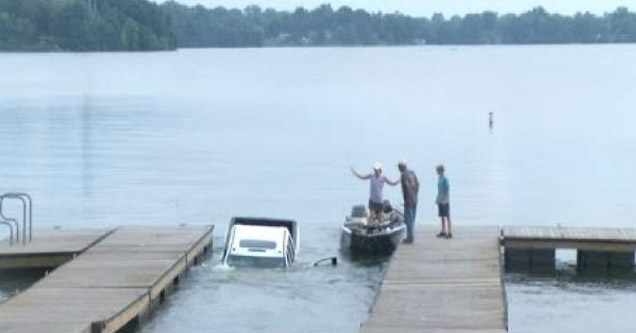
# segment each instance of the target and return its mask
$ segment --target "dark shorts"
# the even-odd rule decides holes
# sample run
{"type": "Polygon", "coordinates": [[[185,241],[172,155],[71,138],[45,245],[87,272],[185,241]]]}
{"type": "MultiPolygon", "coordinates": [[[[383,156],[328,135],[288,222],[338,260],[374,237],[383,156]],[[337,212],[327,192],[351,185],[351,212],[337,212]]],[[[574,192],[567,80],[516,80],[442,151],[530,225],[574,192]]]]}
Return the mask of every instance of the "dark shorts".
{"type": "Polygon", "coordinates": [[[369,208],[372,213],[376,214],[376,215],[381,213],[383,209],[384,205],[382,203],[378,203],[370,200],[369,203],[369,208]]]}
{"type": "Polygon", "coordinates": [[[450,205],[448,204],[438,204],[438,216],[441,217],[450,217],[450,205]]]}

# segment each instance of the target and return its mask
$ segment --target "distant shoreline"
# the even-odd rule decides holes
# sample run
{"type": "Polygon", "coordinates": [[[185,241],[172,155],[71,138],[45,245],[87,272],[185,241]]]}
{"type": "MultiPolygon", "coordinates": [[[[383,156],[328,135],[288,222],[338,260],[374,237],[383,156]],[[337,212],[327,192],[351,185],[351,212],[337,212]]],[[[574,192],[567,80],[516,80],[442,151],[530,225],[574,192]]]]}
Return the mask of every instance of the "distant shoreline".
{"type": "Polygon", "coordinates": [[[563,43],[559,44],[446,44],[442,45],[438,44],[414,45],[353,45],[349,46],[333,45],[309,46],[266,46],[252,47],[248,46],[244,47],[185,47],[168,50],[149,50],[127,51],[74,51],[60,50],[26,51],[16,50],[8,51],[4,50],[0,51],[0,55],[23,54],[96,54],[103,53],[122,54],[145,53],[174,53],[183,50],[259,50],[286,49],[368,49],[379,48],[388,49],[411,48],[431,49],[438,48],[486,48],[517,47],[558,47],[569,46],[573,47],[598,46],[604,47],[621,46],[636,46],[636,43],[563,43]]]}
{"type": "Polygon", "coordinates": [[[158,4],[144,0],[129,0],[125,2],[98,0],[89,1],[77,0],[54,2],[43,0],[27,0],[25,6],[15,5],[14,0],[0,0],[0,52],[70,52],[171,51],[180,48],[312,47],[412,46],[417,45],[530,45],[599,44],[636,44],[636,14],[623,7],[602,15],[580,13],[570,16],[549,13],[540,6],[522,14],[500,14],[490,11],[462,16],[445,17],[441,14],[435,14],[430,17],[413,17],[397,13],[369,12],[344,6],[335,9],[328,5],[322,5],[310,10],[301,7],[293,11],[280,11],[251,6],[241,10],[221,7],[186,6],[173,1],[158,4]]]}

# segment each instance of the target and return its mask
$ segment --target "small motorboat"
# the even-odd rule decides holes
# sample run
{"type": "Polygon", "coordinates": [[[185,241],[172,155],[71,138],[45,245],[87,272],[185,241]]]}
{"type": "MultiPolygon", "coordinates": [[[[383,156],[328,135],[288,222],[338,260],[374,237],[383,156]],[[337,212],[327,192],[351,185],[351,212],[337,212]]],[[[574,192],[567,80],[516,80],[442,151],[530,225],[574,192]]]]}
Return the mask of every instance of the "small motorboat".
{"type": "Polygon", "coordinates": [[[404,223],[403,209],[399,208],[393,208],[389,202],[385,201],[382,215],[379,222],[375,221],[371,223],[366,206],[362,205],[357,205],[353,206],[351,213],[346,219],[342,226],[341,237],[341,250],[353,255],[374,256],[384,256],[392,254],[401,240],[406,227],[404,223]]]}
{"type": "Polygon", "coordinates": [[[229,266],[272,267],[287,267],[294,262],[300,244],[299,230],[296,221],[279,219],[236,217],[231,220],[226,236],[222,262],[229,266]]]}

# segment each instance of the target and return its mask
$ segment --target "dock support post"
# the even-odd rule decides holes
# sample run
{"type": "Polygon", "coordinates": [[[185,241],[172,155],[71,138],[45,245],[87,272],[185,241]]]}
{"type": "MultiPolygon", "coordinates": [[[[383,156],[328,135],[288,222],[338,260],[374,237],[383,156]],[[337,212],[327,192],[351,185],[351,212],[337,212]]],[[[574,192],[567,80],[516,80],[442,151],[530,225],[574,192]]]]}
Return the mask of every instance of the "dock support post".
{"type": "Polygon", "coordinates": [[[635,252],[610,252],[610,268],[627,269],[633,269],[635,265],[635,252]]]}
{"type": "Polygon", "coordinates": [[[104,329],[105,325],[103,321],[96,321],[91,323],[91,333],[102,333],[104,329]]]}
{"type": "Polygon", "coordinates": [[[635,252],[621,252],[599,251],[593,251],[579,250],[577,253],[577,268],[582,269],[598,269],[602,270],[615,269],[634,269],[635,252]]]}
{"type": "Polygon", "coordinates": [[[116,331],[119,333],[133,333],[138,331],[141,325],[142,321],[141,315],[134,317],[130,322],[129,322],[118,330],[116,331]]]}
{"type": "Polygon", "coordinates": [[[553,269],[555,266],[555,249],[529,249],[507,248],[505,250],[505,267],[512,270],[519,269],[529,269],[533,268],[548,269],[553,269]]]}
{"type": "Polygon", "coordinates": [[[534,267],[553,269],[555,266],[555,249],[533,249],[531,252],[532,257],[531,260],[531,265],[534,267]]]}
{"type": "Polygon", "coordinates": [[[530,267],[530,259],[531,257],[530,250],[526,249],[519,249],[505,248],[504,256],[505,258],[505,268],[508,269],[526,268],[526,269],[530,267]]]}

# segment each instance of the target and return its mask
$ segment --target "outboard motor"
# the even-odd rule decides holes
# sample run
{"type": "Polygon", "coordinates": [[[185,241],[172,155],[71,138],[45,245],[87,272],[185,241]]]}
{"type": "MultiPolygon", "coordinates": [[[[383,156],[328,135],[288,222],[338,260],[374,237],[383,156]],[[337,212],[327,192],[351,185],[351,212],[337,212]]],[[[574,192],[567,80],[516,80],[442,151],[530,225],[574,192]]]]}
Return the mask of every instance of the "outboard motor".
{"type": "Polygon", "coordinates": [[[364,218],[368,217],[368,213],[365,205],[354,205],[352,208],[351,217],[354,218],[364,218]]]}

